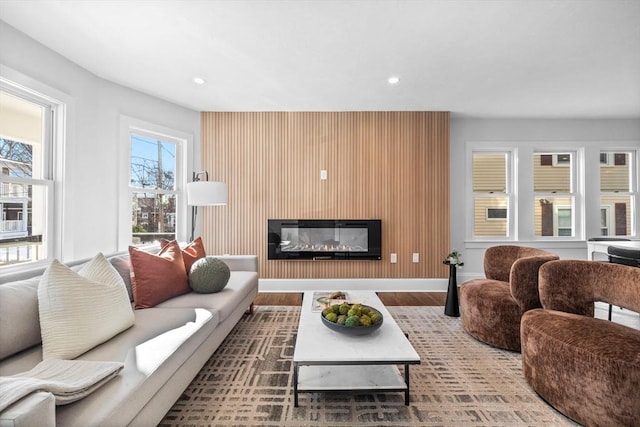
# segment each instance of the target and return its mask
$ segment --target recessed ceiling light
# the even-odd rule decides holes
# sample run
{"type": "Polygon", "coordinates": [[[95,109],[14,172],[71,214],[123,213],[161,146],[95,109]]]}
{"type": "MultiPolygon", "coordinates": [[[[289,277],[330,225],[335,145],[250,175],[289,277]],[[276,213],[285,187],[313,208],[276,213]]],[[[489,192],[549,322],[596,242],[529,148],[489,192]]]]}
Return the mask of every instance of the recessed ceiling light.
{"type": "Polygon", "coordinates": [[[194,83],[200,85],[202,85],[206,82],[203,78],[199,77],[194,77],[193,80],[194,83]]]}
{"type": "Polygon", "coordinates": [[[393,76],[388,79],[388,83],[393,85],[398,83],[400,79],[398,78],[400,77],[393,76]]]}

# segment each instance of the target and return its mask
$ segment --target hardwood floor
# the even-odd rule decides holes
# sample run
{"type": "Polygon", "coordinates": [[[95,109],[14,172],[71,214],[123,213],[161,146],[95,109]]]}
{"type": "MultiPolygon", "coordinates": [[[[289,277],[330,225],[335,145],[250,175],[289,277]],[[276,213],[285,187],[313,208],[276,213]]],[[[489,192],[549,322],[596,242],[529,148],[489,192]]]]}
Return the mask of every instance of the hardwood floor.
{"type": "MultiPolygon", "coordinates": [[[[446,298],[446,293],[442,292],[378,292],[378,296],[386,306],[444,306],[446,298]]],[[[302,301],[302,293],[259,293],[254,302],[255,305],[301,305],[302,301]]]]}
{"type": "Polygon", "coordinates": [[[378,296],[386,306],[444,306],[447,294],[444,292],[378,292],[378,296]]]}
{"type": "Polygon", "coordinates": [[[302,301],[302,293],[266,293],[260,292],[257,297],[253,300],[254,305],[270,305],[274,306],[281,305],[301,305],[302,301]]]}

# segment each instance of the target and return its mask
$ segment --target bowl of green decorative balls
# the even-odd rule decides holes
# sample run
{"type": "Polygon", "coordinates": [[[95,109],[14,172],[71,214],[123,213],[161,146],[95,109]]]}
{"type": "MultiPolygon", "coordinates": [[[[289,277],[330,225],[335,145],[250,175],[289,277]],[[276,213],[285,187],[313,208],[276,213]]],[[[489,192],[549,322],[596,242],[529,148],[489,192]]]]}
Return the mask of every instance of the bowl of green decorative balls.
{"type": "Polygon", "coordinates": [[[335,331],[349,335],[363,335],[371,333],[380,328],[383,322],[383,315],[376,309],[372,307],[360,304],[353,304],[344,303],[332,305],[324,309],[321,314],[321,318],[324,325],[335,331]]]}

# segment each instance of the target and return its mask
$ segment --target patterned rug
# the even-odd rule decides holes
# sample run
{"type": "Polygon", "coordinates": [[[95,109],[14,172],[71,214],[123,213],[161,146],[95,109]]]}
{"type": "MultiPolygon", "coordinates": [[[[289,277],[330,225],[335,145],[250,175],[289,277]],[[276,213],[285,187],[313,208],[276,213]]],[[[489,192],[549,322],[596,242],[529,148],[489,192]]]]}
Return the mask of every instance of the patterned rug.
{"type": "Polygon", "coordinates": [[[406,334],[423,362],[410,368],[411,400],[409,407],[404,405],[404,393],[370,394],[360,395],[305,393],[299,394],[299,407],[294,409],[292,389],[292,357],[300,307],[286,306],[256,306],[254,314],[244,316],[161,422],[162,426],[433,426],[576,426],[569,419],[560,414],[538,397],[527,384],[522,374],[520,354],[496,349],[476,341],[463,331],[459,319],[445,316],[442,307],[387,307],[406,334]]]}

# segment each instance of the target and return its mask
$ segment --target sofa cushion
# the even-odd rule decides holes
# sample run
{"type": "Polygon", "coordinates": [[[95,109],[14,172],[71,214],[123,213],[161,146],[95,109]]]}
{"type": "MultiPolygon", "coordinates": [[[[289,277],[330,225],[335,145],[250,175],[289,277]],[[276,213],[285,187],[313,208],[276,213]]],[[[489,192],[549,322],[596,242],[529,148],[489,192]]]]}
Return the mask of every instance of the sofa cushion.
{"type": "MultiPolygon", "coordinates": [[[[182,254],[186,272],[188,276],[189,275],[192,265],[198,260],[205,257],[206,253],[204,247],[201,237],[198,237],[182,248],[182,254]]],[[[162,238],[160,243],[163,248],[172,241],[170,241],[162,238]]],[[[172,242],[176,242],[175,240],[172,242]]]]}
{"type": "Polygon", "coordinates": [[[177,242],[172,241],[162,248],[158,255],[151,254],[141,249],[131,246],[129,250],[133,274],[132,279],[132,284],[135,308],[149,308],[171,298],[191,291],[188,282],[181,250],[177,242]]]}
{"type": "Polygon", "coordinates": [[[230,270],[227,264],[215,257],[206,257],[198,260],[193,264],[188,278],[191,289],[200,293],[215,293],[220,291],[227,285],[230,275],[230,270]]]}
{"type": "MultiPolygon", "coordinates": [[[[111,426],[127,425],[157,392],[161,387],[170,387],[167,381],[198,349],[202,344],[215,330],[219,323],[218,311],[197,308],[167,309],[153,308],[145,310],[134,310],[135,322],[132,327],[78,357],[82,360],[123,362],[125,366],[121,373],[90,395],[79,401],[70,404],[56,407],[58,425],[71,426],[102,425],[111,426]]],[[[34,347],[26,351],[0,362],[0,375],[11,375],[31,369],[42,360],[40,347],[34,347]]]]}
{"type": "Polygon", "coordinates": [[[76,357],[133,325],[134,316],[123,281],[118,273],[102,254],[98,254],[76,273],[66,266],[54,260],[42,276],[38,289],[38,301],[43,348],[43,359],[55,358],[64,359],[72,359],[76,357]]]}
{"type": "Polygon", "coordinates": [[[228,283],[222,291],[210,294],[204,294],[192,292],[173,298],[158,305],[159,308],[171,308],[200,307],[214,309],[219,312],[221,322],[227,318],[249,294],[257,292],[258,286],[258,273],[246,271],[232,271],[228,283]]]}
{"type": "Polygon", "coordinates": [[[153,309],[135,311],[135,326],[81,356],[81,360],[110,361],[124,362],[125,366],[118,376],[110,381],[98,390],[80,401],[56,408],[58,425],[71,426],[102,425],[116,426],[127,425],[158,391],[163,387],[172,387],[167,382],[171,377],[198,349],[213,332],[218,324],[218,315],[216,311],[196,308],[174,309],[153,309]]]}
{"type": "Polygon", "coordinates": [[[38,309],[37,291],[40,277],[38,276],[30,279],[18,281],[0,285],[0,360],[40,343],[41,337],[38,309]]]}
{"type": "Polygon", "coordinates": [[[119,256],[114,256],[109,258],[109,261],[120,275],[122,279],[128,294],[130,302],[134,302],[131,280],[131,264],[129,255],[123,255],[119,256]]]}

